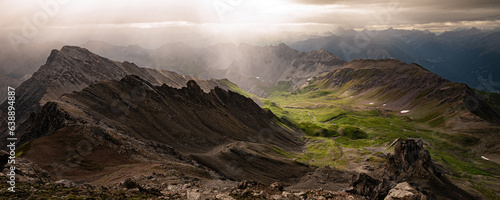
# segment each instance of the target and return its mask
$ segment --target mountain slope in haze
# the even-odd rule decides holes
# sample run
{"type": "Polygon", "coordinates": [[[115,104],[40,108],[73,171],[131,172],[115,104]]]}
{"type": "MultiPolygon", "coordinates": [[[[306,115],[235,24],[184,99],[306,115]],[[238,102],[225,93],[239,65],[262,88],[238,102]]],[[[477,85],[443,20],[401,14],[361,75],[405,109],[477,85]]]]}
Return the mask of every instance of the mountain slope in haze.
{"type": "Polygon", "coordinates": [[[264,47],[242,44],[238,46],[231,44],[220,44],[211,46],[204,48],[196,48],[180,43],[164,45],[157,49],[152,50],[141,48],[137,46],[116,46],[101,42],[92,41],[82,46],[92,50],[104,56],[119,60],[127,59],[138,63],[143,66],[159,69],[171,70],[183,74],[194,75],[201,78],[218,78],[216,79],[226,78],[240,86],[242,89],[260,96],[267,96],[276,85],[281,81],[287,87],[294,89],[306,82],[308,79],[327,71],[331,71],[345,62],[336,56],[326,51],[319,51],[301,52],[290,48],[284,44],[276,46],[266,46],[264,47]]]}
{"type": "MultiPolygon", "coordinates": [[[[200,86],[204,89],[209,91],[213,87],[218,86],[222,88],[227,88],[224,83],[214,80],[200,80],[193,77],[179,75],[177,73],[137,67],[135,64],[127,62],[117,62],[97,55],[85,49],[79,47],[65,46],[60,51],[56,50],[52,51],[45,64],[26,81],[21,84],[16,90],[16,104],[17,124],[19,124],[19,136],[23,143],[36,137],[36,135],[22,135],[31,129],[36,128],[30,125],[29,119],[32,112],[39,110],[46,102],[52,101],[57,99],[62,95],[66,93],[82,89],[96,81],[111,79],[119,80],[128,74],[135,74],[156,85],[160,85],[165,83],[174,87],[182,87],[189,80],[198,80],[200,86]]],[[[2,125],[0,131],[2,137],[5,137],[6,126],[2,126],[7,120],[2,120],[2,125]]],[[[5,102],[0,107],[4,111],[7,105],[5,102]]],[[[3,112],[2,119],[7,116],[3,112]]]]}
{"type": "Polygon", "coordinates": [[[348,61],[356,59],[384,59],[386,58],[397,59],[407,63],[417,63],[425,67],[431,71],[441,76],[454,82],[463,82],[475,88],[492,92],[499,92],[499,80],[495,77],[500,77],[500,72],[497,67],[500,63],[500,52],[498,48],[499,34],[499,30],[480,30],[475,28],[463,30],[448,31],[438,35],[428,31],[410,30],[399,30],[393,28],[381,31],[370,31],[366,30],[360,31],[347,30],[339,29],[335,35],[324,37],[314,38],[289,44],[293,48],[303,51],[308,51],[322,49],[329,51],[348,61]]]}
{"type": "MultiPolygon", "coordinates": [[[[38,67],[43,64],[52,49],[59,48],[65,45],[61,42],[44,42],[42,43],[34,42],[27,44],[20,44],[15,50],[11,45],[9,41],[0,38],[0,44],[3,48],[0,49],[0,91],[7,91],[7,87],[16,87],[31,77],[32,74],[37,71],[38,67]]],[[[4,102],[7,96],[7,92],[0,92],[0,102],[4,102]]]]}
{"type": "Polygon", "coordinates": [[[27,75],[31,75],[38,70],[39,66],[43,65],[46,60],[52,49],[58,49],[65,45],[63,42],[49,41],[51,42],[32,42],[24,44],[22,43],[15,49],[12,45],[10,41],[5,38],[0,38],[0,44],[3,48],[0,51],[0,73],[6,76],[14,79],[18,79],[23,77],[27,75]]]}
{"type": "MultiPolygon", "coordinates": [[[[3,91],[7,91],[8,87],[12,87],[15,88],[25,81],[31,77],[32,76],[28,74],[20,78],[16,79],[0,74],[0,89],[3,91]]],[[[8,93],[4,92],[0,94],[0,102],[4,102],[7,98],[7,94],[8,93]]]]}

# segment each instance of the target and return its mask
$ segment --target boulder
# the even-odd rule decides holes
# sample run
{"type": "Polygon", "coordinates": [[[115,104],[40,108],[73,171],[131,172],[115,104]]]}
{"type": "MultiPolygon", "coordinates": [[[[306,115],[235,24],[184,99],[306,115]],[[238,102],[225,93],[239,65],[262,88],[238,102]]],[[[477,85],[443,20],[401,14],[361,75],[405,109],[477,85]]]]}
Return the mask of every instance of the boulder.
{"type": "Polygon", "coordinates": [[[427,196],[418,191],[414,188],[408,183],[407,182],[398,183],[395,187],[390,190],[388,195],[383,199],[385,200],[428,200],[427,196]]]}
{"type": "Polygon", "coordinates": [[[63,179],[61,180],[55,181],[53,184],[57,186],[60,186],[68,188],[72,187],[76,187],[77,185],[77,184],[69,180],[63,179]]]}
{"type": "Polygon", "coordinates": [[[280,190],[278,191],[283,191],[284,190],[283,186],[279,183],[277,182],[275,182],[271,184],[270,187],[270,188],[280,190]]]}

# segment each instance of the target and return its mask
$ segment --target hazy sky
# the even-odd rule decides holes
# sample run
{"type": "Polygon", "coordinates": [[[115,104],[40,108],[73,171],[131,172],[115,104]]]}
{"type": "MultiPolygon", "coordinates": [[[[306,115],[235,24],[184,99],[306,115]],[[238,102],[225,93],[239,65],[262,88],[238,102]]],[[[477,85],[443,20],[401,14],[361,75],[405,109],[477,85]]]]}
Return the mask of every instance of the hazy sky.
{"type": "Polygon", "coordinates": [[[330,31],[338,27],[361,29],[385,29],[389,27],[407,29],[426,29],[437,32],[459,28],[491,28],[500,26],[500,0],[494,0],[338,0],[112,0],[0,0],[0,33],[3,38],[15,38],[16,42],[23,41],[35,41],[58,40],[71,43],[80,43],[90,40],[104,40],[113,43],[138,40],[134,43],[154,46],[155,43],[182,41],[200,42],[223,38],[229,41],[257,35],[266,35],[272,38],[284,32],[313,34],[330,31]]]}

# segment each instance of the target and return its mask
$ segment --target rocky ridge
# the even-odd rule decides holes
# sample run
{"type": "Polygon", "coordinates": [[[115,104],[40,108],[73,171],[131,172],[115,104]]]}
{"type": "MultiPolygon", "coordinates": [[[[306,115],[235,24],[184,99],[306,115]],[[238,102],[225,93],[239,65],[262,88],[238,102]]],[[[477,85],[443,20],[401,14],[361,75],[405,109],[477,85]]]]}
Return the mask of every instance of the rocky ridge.
{"type": "MultiPolygon", "coordinates": [[[[134,74],[144,78],[153,84],[158,85],[165,83],[173,87],[183,87],[188,80],[197,80],[198,84],[205,90],[208,91],[216,86],[222,88],[229,89],[226,85],[219,81],[215,80],[202,80],[188,76],[183,76],[173,72],[155,70],[151,69],[141,68],[132,63],[126,62],[119,62],[113,61],[95,54],[83,48],[71,46],[66,46],[59,50],[53,50],[47,60],[33,76],[21,84],[16,90],[16,116],[16,121],[18,125],[18,137],[22,138],[21,144],[35,138],[31,138],[23,134],[37,128],[29,123],[31,113],[40,110],[47,102],[56,100],[62,95],[69,92],[80,90],[97,81],[106,80],[119,80],[128,74],[134,74]]],[[[4,125],[6,114],[2,112],[0,115],[1,122],[0,137],[6,138],[6,130],[4,125]]],[[[4,101],[0,106],[1,110],[6,110],[7,105],[4,101]]]]}

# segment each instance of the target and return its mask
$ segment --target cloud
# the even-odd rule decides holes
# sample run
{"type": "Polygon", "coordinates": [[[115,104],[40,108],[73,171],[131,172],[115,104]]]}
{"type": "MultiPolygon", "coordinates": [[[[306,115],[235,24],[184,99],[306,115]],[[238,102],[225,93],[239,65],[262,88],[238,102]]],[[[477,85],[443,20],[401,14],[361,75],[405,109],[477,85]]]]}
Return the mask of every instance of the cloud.
{"type": "MultiPolygon", "coordinates": [[[[403,25],[410,26],[420,24],[454,23],[463,22],[486,21],[495,22],[500,19],[500,1],[496,0],[480,0],[476,1],[462,0],[443,0],[439,1],[431,0],[420,0],[416,1],[406,0],[340,0],[290,0],[290,2],[304,6],[313,6],[323,8],[323,11],[327,11],[329,6],[339,6],[334,9],[330,9],[328,13],[322,12],[310,12],[310,15],[297,19],[299,22],[311,22],[324,23],[352,28],[371,27],[375,25],[387,27],[400,27],[403,25]]],[[[483,23],[476,23],[480,25],[483,23]]]]}
{"type": "MultiPolygon", "coordinates": [[[[232,38],[253,37],[254,33],[266,33],[291,31],[311,34],[331,31],[340,26],[347,28],[386,28],[391,27],[409,29],[413,28],[437,30],[441,31],[440,26],[447,30],[473,26],[490,28],[500,25],[500,0],[480,0],[476,1],[464,0],[304,0],[152,0],[145,1],[131,0],[88,0],[84,1],[68,0],[68,3],[59,5],[57,12],[51,14],[46,23],[36,23],[37,34],[28,40],[49,40],[58,39],[68,42],[84,42],[88,40],[120,40],[115,35],[138,42],[145,38],[149,43],[177,41],[193,40],[205,40],[204,33],[213,39],[217,34],[222,38],[232,38]]],[[[0,0],[0,37],[4,37],[11,32],[21,36],[27,21],[32,22],[41,13],[47,13],[38,3],[56,2],[57,0],[18,1],[14,0],[0,0]]]]}

